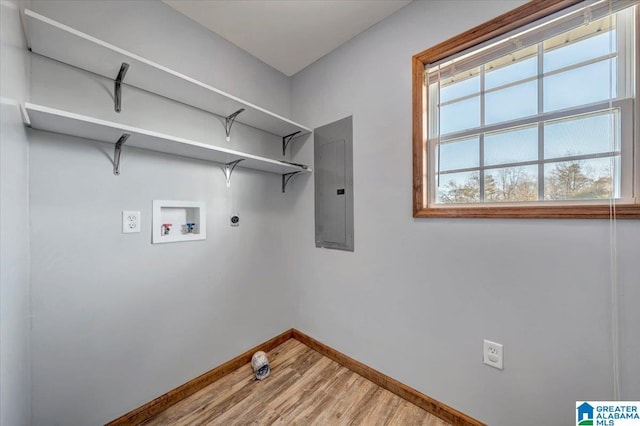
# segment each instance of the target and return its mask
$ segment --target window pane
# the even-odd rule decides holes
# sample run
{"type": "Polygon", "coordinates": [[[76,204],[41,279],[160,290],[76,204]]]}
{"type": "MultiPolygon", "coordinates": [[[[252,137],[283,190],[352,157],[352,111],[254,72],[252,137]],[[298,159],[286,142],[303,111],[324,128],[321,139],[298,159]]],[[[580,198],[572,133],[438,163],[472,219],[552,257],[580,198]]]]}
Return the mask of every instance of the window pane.
{"type": "Polygon", "coordinates": [[[440,101],[443,103],[462,97],[474,94],[479,93],[480,89],[480,79],[479,75],[470,78],[466,78],[449,84],[446,79],[442,81],[440,96],[440,101]]]}
{"type": "Polygon", "coordinates": [[[601,113],[586,115],[545,123],[544,130],[545,139],[544,146],[544,159],[594,154],[620,150],[619,141],[615,140],[615,135],[619,134],[617,127],[617,111],[608,111],[601,113]]]}
{"type": "Polygon", "coordinates": [[[484,188],[485,202],[507,202],[534,201],[538,201],[538,167],[535,165],[530,166],[512,167],[486,170],[484,188]]]}
{"type": "MultiPolygon", "coordinates": [[[[477,167],[479,166],[479,137],[471,138],[441,143],[439,147],[439,170],[444,171],[477,167]]],[[[436,169],[438,169],[438,149],[436,149],[436,169]]]]}
{"type": "Polygon", "coordinates": [[[484,140],[484,163],[486,166],[538,160],[538,129],[536,125],[532,127],[512,129],[507,131],[486,134],[484,140]]]}
{"type": "Polygon", "coordinates": [[[546,200],[567,200],[606,199],[614,196],[619,198],[620,176],[620,156],[613,157],[554,163],[545,164],[545,185],[544,196],[546,200]]]}
{"type": "Polygon", "coordinates": [[[611,59],[588,65],[553,75],[544,78],[544,108],[545,112],[583,105],[596,102],[609,100],[612,96],[615,97],[615,87],[616,59],[611,59]]]}
{"type": "Polygon", "coordinates": [[[442,135],[453,132],[478,127],[480,124],[480,97],[474,97],[468,99],[443,106],[440,109],[440,131],[442,135]]]}
{"type": "Polygon", "coordinates": [[[485,77],[485,88],[490,89],[507,84],[528,78],[533,77],[537,75],[537,57],[533,57],[531,58],[515,62],[509,65],[493,70],[487,70],[485,77]]]}
{"type": "Polygon", "coordinates": [[[485,97],[485,124],[491,124],[529,116],[537,114],[537,81],[531,81],[526,83],[520,84],[493,92],[487,93],[485,97]]]}
{"type": "MultiPolygon", "coordinates": [[[[561,47],[549,51],[545,51],[543,61],[544,73],[571,65],[586,61],[612,53],[616,51],[615,31],[609,31],[572,43],[570,42],[561,47]]],[[[547,43],[545,43],[545,50],[547,47],[547,43]]]]}
{"type": "Polygon", "coordinates": [[[475,203],[479,201],[479,171],[445,174],[440,174],[439,186],[436,178],[436,202],[441,204],[460,203],[475,203]]]}

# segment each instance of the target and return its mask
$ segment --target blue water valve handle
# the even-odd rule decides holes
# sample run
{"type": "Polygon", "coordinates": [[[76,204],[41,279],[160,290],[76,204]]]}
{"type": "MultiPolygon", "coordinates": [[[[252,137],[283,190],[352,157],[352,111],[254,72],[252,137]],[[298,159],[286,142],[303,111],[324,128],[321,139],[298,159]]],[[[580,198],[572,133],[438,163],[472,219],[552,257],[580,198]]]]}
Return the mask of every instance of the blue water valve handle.
{"type": "Polygon", "coordinates": [[[193,231],[195,227],[196,224],[194,223],[186,223],[187,229],[188,229],[188,233],[193,233],[193,231]]]}

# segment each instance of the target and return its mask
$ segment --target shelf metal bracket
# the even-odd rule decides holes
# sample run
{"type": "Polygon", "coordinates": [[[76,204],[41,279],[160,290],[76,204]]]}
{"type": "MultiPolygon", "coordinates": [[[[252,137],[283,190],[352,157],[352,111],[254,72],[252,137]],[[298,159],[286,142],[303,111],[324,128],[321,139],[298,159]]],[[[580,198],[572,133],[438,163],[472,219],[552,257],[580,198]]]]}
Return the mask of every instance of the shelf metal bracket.
{"type": "Polygon", "coordinates": [[[237,117],[237,116],[245,110],[243,107],[235,112],[226,117],[225,121],[226,141],[229,142],[230,140],[231,128],[237,117]]]}
{"type": "Polygon", "coordinates": [[[282,175],[282,193],[285,193],[286,187],[289,182],[293,176],[297,175],[297,174],[301,173],[300,171],[296,171],[296,172],[287,173],[282,175]]]}
{"type": "Polygon", "coordinates": [[[115,144],[114,159],[114,167],[113,172],[117,177],[120,173],[120,161],[122,146],[131,135],[124,133],[115,144]]]}
{"type": "Polygon", "coordinates": [[[239,163],[245,159],[240,159],[225,164],[223,170],[226,180],[226,184],[227,188],[229,188],[231,184],[231,175],[235,168],[238,164],[239,163]]]}
{"type": "Polygon", "coordinates": [[[115,81],[114,94],[114,104],[115,112],[121,112],[121,85],[123,81],[129,67],[129,64],[123,62],[120,69],[115,81]]]}
{"type": "Polygon", "coordinates": [[[282,155],[284,156],[286,153],[286,149],[289,144],[294,137],[300,133],[302,131],[298,131],[291,134],[282,137],[282,155]]]}

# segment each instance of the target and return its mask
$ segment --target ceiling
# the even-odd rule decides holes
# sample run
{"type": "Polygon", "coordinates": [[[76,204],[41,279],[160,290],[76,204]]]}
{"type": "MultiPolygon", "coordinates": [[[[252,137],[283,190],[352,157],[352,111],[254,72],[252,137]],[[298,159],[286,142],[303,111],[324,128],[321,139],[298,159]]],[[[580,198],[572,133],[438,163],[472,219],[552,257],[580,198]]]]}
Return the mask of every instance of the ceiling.
{"type": "Polygon", "coordinates": [[[409,0],[212,0],[162,0],[168,5],[288,76],[294,74],[412,1],[409,0]]]}

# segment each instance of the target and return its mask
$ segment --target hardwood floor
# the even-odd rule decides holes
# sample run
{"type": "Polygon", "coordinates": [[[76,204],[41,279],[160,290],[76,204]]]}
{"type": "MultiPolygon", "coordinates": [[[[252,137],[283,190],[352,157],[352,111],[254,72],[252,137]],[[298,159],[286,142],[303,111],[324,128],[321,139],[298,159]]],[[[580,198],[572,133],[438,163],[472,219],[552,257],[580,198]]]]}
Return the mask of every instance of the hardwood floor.
{"type": "Polygon", "coordinates": [[[271,376],[263,381],[254,381],[251,366],[246,365],[144,422],[143,425],[238,425],[242,424],[357,425],[407,425],[450,426],[449,424],[333,361],[294,339],[290,339],[267,354],[272,368],[271,376]]]}

